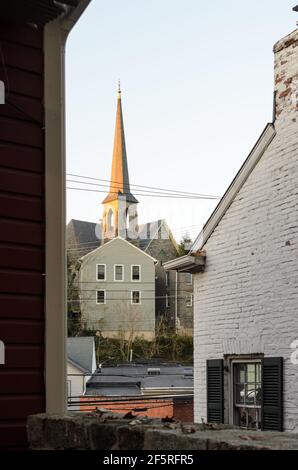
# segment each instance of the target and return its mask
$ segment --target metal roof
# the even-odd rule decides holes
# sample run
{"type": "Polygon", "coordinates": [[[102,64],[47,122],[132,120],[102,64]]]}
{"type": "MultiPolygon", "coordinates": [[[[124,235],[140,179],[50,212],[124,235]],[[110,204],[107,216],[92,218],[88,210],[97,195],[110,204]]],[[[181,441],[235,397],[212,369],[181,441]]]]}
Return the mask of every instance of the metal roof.
{"type": "Polygon", "coordinates": [[[35,24],[39,26],[43,26],[59,16],[69,11],[69,9],[78,5],[80,0],[65,0],[61,1],[49,0],[1,0],[0,7],[0,15],[1,21],[6,22],[20,23],[24,24],[29,23],[35,24]]]}

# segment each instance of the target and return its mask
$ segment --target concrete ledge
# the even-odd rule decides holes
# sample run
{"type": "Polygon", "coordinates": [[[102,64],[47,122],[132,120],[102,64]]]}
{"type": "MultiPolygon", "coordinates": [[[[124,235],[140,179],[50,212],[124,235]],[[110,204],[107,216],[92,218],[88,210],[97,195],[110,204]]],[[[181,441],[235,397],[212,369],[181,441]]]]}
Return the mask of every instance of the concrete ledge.
{"type": "Polygon", "coordinates": [[[272,432],[248,431],[226,425],[207,425],[203,424],[191,425],[186,425],[179,422],[167,422],[154,419],[134,417],[130,414],[122,415],[99,410],[98,412],[88,413],[68,413],[64,415],[56,415],[42,414],[30,416],[27,424],[28,438],[31,449],[36,450],[68,450],[72,449],[85,450],[234,450],[298,450],[298,434],[291,434],[272,432]]]}

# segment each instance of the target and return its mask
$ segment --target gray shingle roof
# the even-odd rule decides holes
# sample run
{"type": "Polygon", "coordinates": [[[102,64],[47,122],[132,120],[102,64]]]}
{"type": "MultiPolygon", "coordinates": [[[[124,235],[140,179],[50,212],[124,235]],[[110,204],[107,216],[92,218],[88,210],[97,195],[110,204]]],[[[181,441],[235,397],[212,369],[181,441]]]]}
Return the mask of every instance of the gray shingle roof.
{"type": "Polygon", "coordinates": [[[148,389],[152,388],[159,389],[167,389],[175,391],[176,388],[192,389],[193,385],[193,377],[185,377],[184,372],[187,367],[179,365],[159,365],[133,364],[132,366],[126,365],[122,365],[114,367],[101,367],[101,373],[98,369],[95,374],[91,377],[87,383],[87,389],[86,394],[97,395],[116,395],[121,396],[125,392],[126,395],[132,395],[141,394],[141,389],[148,389]],[[148,375],[148,368],[153,368],[160,367],[160,375],[148,375]]]}
{"type": "MultiPolygon", "coordinates": [[[[100,245],[100,241],[99,236],[101,232],[101,224],[97,224],[93,222],[88,222],[84,220],[80,220],[72,219],[67,225],[66,229],[67,243],[69,249],[76,248],[80,248],[84,254],[93,250],[100,245]]],[[[141,250],[145,251],[151,241],[150,234],[154,234],[162,224],[163,220],[154,220],[154,221],[139,225],[140,240],[138,245],[141,250]]]]}
{"type": "Polygon", "coordinates": [[[68,337],[67,340],[67,356],[70,361],[88,373],[93,373],[92,366],[93,361],[94,341],[94,337],[68,337]]]}
{"type": "MultiPolygon", "coordinates": [[[[77,247],[81,249],[82,255],[87,253],[98,247],[100,245],[101,225],[91,222],[73,219],[67,224],[66,232],[67,238],[67,245],[70,250],[77,247]]],[[[164,220],[156,220],[143,224],[139,224],[139,232],[140,238],[138,241],[138,245],[141,250],[145,251],[150,243],[152,239],[151,237],[156,235],[157,229],[168,230],[167,226],[164,222],[164,220]]]]}

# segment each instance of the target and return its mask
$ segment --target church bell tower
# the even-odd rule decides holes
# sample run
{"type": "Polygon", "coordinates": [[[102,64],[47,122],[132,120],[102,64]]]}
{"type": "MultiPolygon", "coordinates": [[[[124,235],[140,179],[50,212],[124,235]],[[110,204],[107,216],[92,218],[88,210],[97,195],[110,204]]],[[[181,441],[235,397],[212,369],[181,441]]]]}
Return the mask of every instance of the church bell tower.
{"type": "Polygon", "coordinates": [[[120,82],[118,88],[117,105],[112,167],[109,193],[102,202],[103,206],[102,229],[102,236],[103,242],[107,241],[118,236],[132,241],[138,239],[138,220],[137,207],[138,201],[133,195],[130,190],[129,176],[128,169],[123,120],[121,97],[120,82]]]}

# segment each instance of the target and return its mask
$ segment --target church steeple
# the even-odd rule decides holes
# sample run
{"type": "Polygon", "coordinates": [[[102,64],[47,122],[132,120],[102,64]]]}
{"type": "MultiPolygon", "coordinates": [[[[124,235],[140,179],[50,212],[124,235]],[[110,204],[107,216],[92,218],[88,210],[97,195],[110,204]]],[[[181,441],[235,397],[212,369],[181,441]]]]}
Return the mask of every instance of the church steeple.
{"type": "Polygon", "coordinates": [[[120,83],[119,81],[118,88],[117,105],[112,165],[111,177],[109,194],[105,198],[102,203],[104,207],[103,218],[103,238],[108,239],[119,235],[127,237],[127,231],[132,223],[137,224],[137,214],[135,204],[139,203],[130,190],[128,167],[126,149],[122,108],[120,83]]]}
{"type": "Polygon", "coordinates": [[[127,159],[125,140],[123,117],[122,110],[121,96],[120,81],[118,87],[117,109],[116,114],[113,155],[110,187],[110,191],[107,197],[103,200],[103,204],[115,200],[121,195],[125,195],[127,200],[133,203],[137,203],[138,202],[135,197],[131,194],[130,189],[128,168],[127,159]]]}

